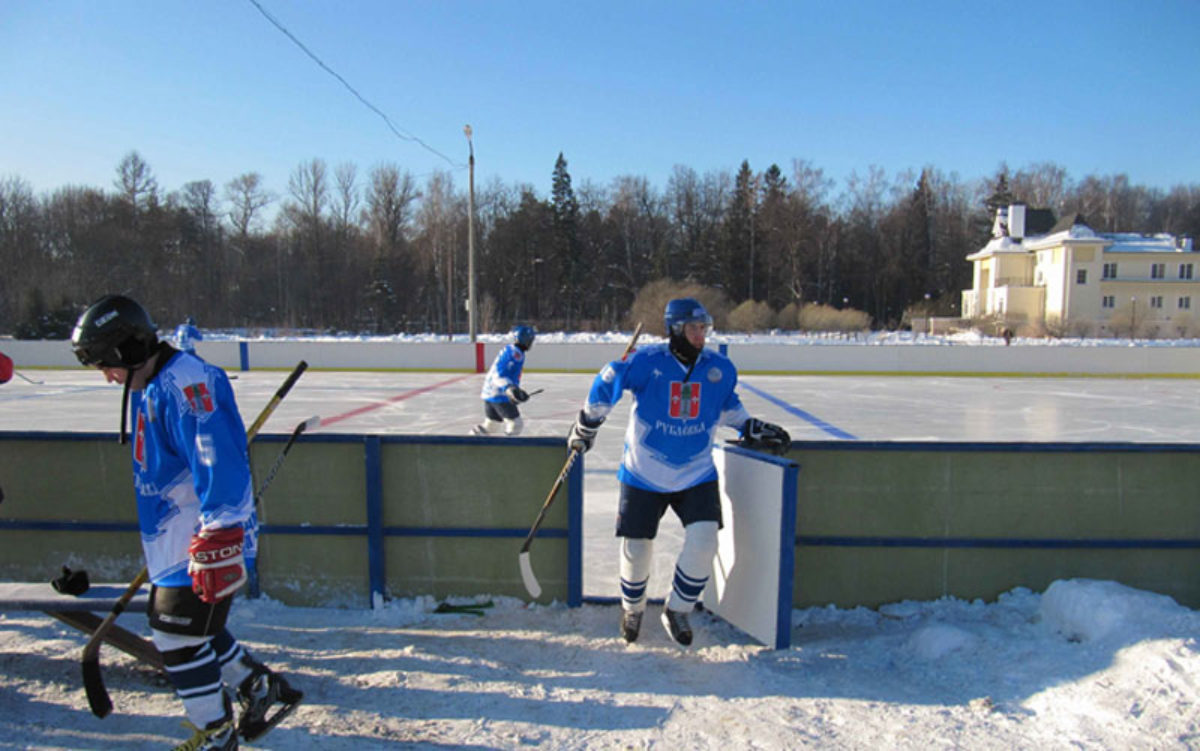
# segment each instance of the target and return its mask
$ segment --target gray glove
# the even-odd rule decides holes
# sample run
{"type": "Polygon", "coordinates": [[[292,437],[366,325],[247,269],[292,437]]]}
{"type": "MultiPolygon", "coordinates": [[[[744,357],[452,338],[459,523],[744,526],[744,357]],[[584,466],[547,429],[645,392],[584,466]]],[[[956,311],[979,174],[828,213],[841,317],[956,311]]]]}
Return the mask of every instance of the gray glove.
{"type": "Polygon", "coordinates": [[[585,453],[591,448],[599,427],[604,423],[604,418],[589,419],[582,410],[574,423],[568,436],[567,442],[570,449],[585,453]]]}
{"type": "Polygon", "coordinates": [[[762,421],[755,418],[750,418],[745,422],[741,431],[742,445],[747,448],[767,450],[780,455],[787,452],[791,444],[790,435],[780,426],[762,421]]]}

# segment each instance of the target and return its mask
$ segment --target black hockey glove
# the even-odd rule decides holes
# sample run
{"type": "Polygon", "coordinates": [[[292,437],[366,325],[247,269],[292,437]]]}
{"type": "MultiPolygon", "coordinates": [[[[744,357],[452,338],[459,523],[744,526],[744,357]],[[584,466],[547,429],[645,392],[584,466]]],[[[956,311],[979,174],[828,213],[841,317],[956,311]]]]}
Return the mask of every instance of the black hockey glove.
{"type": "Polygon", "coordinates": [[[506,391],[510,399],[516,403],[524,403],[530,398],[528,393],[522,389],[517,385],[510,385],[506,391]]]}
{"type": "Polygon", "coordinates": [[[787,452],[791,444],[790,435],[780,426],[762,421],[755,418],[750,418],[745,422],[741,431],[742,445],[747,448],[764,450],[781,455],[787,452]]]}
{"type": "Polygon", "coordinates": [[[604,418],[589,419],[582,410],[572,427],[567,440],[570,449],[585,453],[592,447],[598,429],[604,423],[604,418]]]}

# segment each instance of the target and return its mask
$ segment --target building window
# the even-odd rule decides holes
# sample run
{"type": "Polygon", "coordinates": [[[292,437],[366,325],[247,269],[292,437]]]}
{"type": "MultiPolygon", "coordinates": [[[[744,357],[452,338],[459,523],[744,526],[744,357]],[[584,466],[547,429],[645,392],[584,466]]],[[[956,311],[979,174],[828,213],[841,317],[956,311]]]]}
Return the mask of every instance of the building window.
{"type": "Polygon", "coordinates": [[[1104,295],[1102,298],[1102,308],[1109,309],[1115,308],[1115,296],[1111,295],[1104,295]]]}
{"type": "Polygon", "coordinates": [[[1150,296],[1150,308],[1161,309],[1163,306],[1163,296],[1150,296]]]}
{"type": "Polygon", "coordinates": [[[1161,263],[1151,264],[1151,279],[1161,279],[1165,278],[1165,264],[1161,263]]]}
{"type": "Polygon", "coordinates": [[[1182,310],[1190,310],[1190,296],[1184,296],[1179,298],[1178,299],[1178,308],[1182,310]]]}
{"type": "Polygon", "coordinates": [[[1188,263],[1186,264],[1180,264],[1179,269],[1179,279],[1191,280],[1193,277],[1193,264],[1188,263]]]}
{"type": "Polygon", "coordinates": [[[1087,269],[1077,269],[1076,284],[1083,285],[1087,284],[1087,269]]]}
{"type": "Polygon", "coordinates": [[[1114,263],[1107,263],[1103,264],[1102,279],[1115,279],[1117,276],[1117,263],[1113,262],[1114,263]]]}

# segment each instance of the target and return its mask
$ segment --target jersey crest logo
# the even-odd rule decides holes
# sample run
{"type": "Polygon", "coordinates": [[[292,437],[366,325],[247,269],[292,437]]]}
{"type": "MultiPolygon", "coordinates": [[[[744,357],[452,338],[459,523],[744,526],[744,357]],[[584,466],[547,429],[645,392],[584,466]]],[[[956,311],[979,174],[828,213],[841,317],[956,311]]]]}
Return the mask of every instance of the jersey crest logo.
{"type": "Polygon", "coordinates": [[[209,413],[214,411],[214,403],[205,383],[201,382],[196,384],[189,385],[182,390],[189,403],[189,405],[193,412],[200,412],[209,413]]]}
{"type": "Polygon", "coordinates": [[[699,416],[701,393],[701,384],[697,382],[687,382],[673,381],[671,385],[671,393],[669,413],[670,417],[678,419],[694,419],[699,416]]]}
{"type": "Polygon", "coordinates": [[[136,428],[134,433],[133,454],[134,459],[141,469],[145,470],[146,466],[145,441],[146,413],[140,409],[137,414],[137,419],[136,428]]]}

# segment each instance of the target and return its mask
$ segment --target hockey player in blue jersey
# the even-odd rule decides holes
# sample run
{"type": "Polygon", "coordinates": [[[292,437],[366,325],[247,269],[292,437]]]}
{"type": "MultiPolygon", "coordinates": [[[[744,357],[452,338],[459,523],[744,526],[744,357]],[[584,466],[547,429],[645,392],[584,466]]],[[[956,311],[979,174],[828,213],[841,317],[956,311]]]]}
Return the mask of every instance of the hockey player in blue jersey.
{"type": "Polygon", "coordinates": [[[143,550],[152,587],[148,612],[153,641],[163,656],[167,674],[196,733],[181,749],[237,749],[240,735],[247,741],[259,737],[290,712],[303,696],[282,677],[253,658],[225,626],[234,593],[247,581],[247,565],[255,556],[257,527],[245,429],[224,371],[157,338],[156,328],[144,307],[128,297],[108,294],[82,313],[72,334],[72,347],[81,364],[101,370],[108,382],[124,385],[120,440],[125,440],[130,392],[140,392],[133,409],[132,442],[133,474],[143,550]],[[231,696],[239,705],[240,717],[235,716],[231,696]]]}
{"type": "Polygon", "coordinates": [[[195,325],[194,318],[189,316],[184,323],[180,324],[175,331],[176,345],[179,350],[190,353],[194,353],[195,349],[195,342],[203,340],[203,335],[195,325]]]}
{"type": "Polygon", "coordinates": [[[523,422],[517,405],[529,400],[529,394],[521,388],[520,383],[526,355],[533,345],[536,335],[535,328],[521,324],[512,330],[513,341],[505,346],[496,357],[487,372],[480,396],[484,403],[484,421],[471,429],[474,435],[498,434],[501,430],[508,436],[516,436],[522,432],[523,422]]]}
{"type": "Polygon", "coordinates": [[[645,607],[654,541],[662,517],[670,507],[685,527],[684,543],[675,567],[672,589],[662,613],[662,623],[672,639],[685,646],[693,641],[688,616],[707,584],[722,522],[717,473],[711,454],[718,426],[738,428],[745,444],[786,449],[791,440],[783,428],[751,417],[737,396],[737,369],[727,357],[704,348],[713,320],[697,299],[683,298],[668,302],[663,319],[668,342],[641,347],[624,360],[611,362],[597,374],[583,408],[567,436],[570,449],[586,452],[592,445],[598,429],[626,390],[634,396],[619,472],[620,496],[616,533],[621,538],[620,579],[622,609],[621,632],[628,643],[637,640],[645,607]]]}

